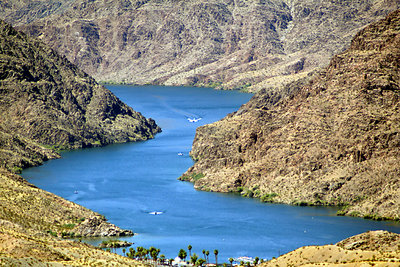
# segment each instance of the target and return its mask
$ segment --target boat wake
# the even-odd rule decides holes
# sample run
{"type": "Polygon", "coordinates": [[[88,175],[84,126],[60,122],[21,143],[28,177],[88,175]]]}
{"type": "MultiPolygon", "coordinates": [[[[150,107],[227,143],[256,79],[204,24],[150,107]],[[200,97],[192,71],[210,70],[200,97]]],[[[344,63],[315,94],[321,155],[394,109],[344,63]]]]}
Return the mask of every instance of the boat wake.
{"type": "Polygon", "coordinates": [[[151,215],[160,215],[164,213],[161,211],[153,211],[148,213],[151,215]]]}
{"type": "Polygon", "coordinates": [[[155,96],[164,107],[169,110],[181,115],[185,116],[189,123],[195,123],[201,120],[203,118],[197,114],[192,113],[181,109],[176,108],[167,103],[163,97],[159,96],[155,96]]]}
{"type": "Polygon", "coordinates": [[[187,120],[192,123],[195,123],[201,120],[202,118],[201,117],[197,118],[194,117],[194,118],[187,117],[187,120]]]}

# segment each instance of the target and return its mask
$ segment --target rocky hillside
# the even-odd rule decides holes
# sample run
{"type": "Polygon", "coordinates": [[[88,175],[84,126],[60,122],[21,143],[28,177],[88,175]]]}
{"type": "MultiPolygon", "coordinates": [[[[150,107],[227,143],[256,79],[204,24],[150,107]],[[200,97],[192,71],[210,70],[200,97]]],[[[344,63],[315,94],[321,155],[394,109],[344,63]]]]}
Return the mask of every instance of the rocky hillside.
{"type": "Polygon", "coordinates": [[[260,92],[237,112],[218,122],[198,128],[196,134],[191,155],[197,162],[180,179],[192,181],[197,189],[227,192],[240,192],[246,196],[260,197],[262,201],[275,202],[303,205],[343,205],[342,214],[378,219],[382,218],[399,219],[400,209],[400,100],[400,10],[392,13],[384,19],[367,27],[358,33],[352,41],[349,49],[333,57],[328,67],[304,86],[294,85],[288,87],[284,94],[260,92]]]}
{"type": "Polygon", "coordinates": [[[144,266],[143,264],[110,252],[106,252],[87,244],[63,239],[56,238],[28,228],[24,228],[17,224],[12,223],[8,221],[0,219],[0,266],[36,266],[40,267],[49,266],[144,266]]]}
{"type": "Polygon", "coordinates": [[[25,167],[38,165],[47,160],[59,157],[54,148],[74,148],[103,145],[111,143],[150,139],[159,129],[152,119],[147,119],[124,104],[109,91],[95,82],[93,78],[79,70],[64,57],[60,57],[57,53],[40,42],[14,30],[10,25],[0,20],[0,213],[0,266],[47,266],[56,262],[68,265],[114,264],[114,266],[139,264],[125,258],[93,248],[94,247],[70,241],[61,241],[66,237],[113,236],[133,235],[132,231],[122,229],[110,223],[101,215],[36,187],[13,173],[18,173],[25,167]]]}
{"type": "Polygon", "coordinates": [[[400,262],[400,235],[383,231],[372,231],[348,238],[334,245],[316,246],[303,247],[277,258],[260,265],[261,267],[274,266],[315,266],[319,265],[328,266],[399,266],[400,262]]]}
{"type": "Polygon", "coordinates": [[[50,152],[24,144],[24,138],[42,145],[55,148],[78,148],[96,146],[120,142],[145,140],[153,137],[160,129],[152,119],[147,119],[123,103],[109,91],[68,61],[65,57],[60,57],[57,53],[40,42],[16,31],[4,22],[0,22],[0,140],[2,140],[1,166],[9,168],[18,167],[23,168],[55,156],[50,152]],[[35,154],[29,161],[23,154],[27,154],[31,149],[35,154]]]}
{"type": "Polygon", "coordinates": [[[349,44],[352,37],[364,26],[383,17],[400,6],[400,2],[395,0],[366,0],[348,1],[326,0],[272,0],[268,1],[234,0],[214,0],[205,2],[197,0],[171,0],[167,1],[151,0],[123,0],[115,1],[71,0],[31,1],[23,0],[15,1],[7,0],[0,3],[0,17],[30,34],[39,38],[98,80],[142,84],[150,83],[172,85],[194,84],[231,88],[245,88],[249,90],[258,90],[262,88],[276,87],[304,77],[319,67],[328,65],[331,56],[344,50],[349,44]]]}
{"type": "Polygon", "coordinates": [[[28,232],[31,231],[44,233],[59,237],[80,237],[103,236],[120,236],[133,235],[132,231],[128,230],[123,230],[112,224],[106,221],[104,217],[90,210],[50,193],[40,189],[27,182],[22,178],[5,170],[0,168],[0,188],[2,193],[0,196],[0,226],[6,228],[7,225],[18,225],[19,229],[24,229],[28,232]]]}

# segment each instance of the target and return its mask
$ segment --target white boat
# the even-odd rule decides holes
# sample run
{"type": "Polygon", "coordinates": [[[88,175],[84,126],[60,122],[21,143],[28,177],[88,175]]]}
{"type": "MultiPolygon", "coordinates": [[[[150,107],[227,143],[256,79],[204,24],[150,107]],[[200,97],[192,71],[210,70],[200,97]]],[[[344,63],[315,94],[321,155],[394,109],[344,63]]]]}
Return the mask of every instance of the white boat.
{"type": "Polygon", "coordinates": [[[149,212],[149,214],[154,215],[160,215],[164,213],[160,211],[152,211],[154,212],[149,212]]]}
{"type": "Polygon", "coordinates": [[[194,123],[199,121],[203,118],[199,117],[201,118],[187,118],[188,121],[192,123],[194,123]]]}

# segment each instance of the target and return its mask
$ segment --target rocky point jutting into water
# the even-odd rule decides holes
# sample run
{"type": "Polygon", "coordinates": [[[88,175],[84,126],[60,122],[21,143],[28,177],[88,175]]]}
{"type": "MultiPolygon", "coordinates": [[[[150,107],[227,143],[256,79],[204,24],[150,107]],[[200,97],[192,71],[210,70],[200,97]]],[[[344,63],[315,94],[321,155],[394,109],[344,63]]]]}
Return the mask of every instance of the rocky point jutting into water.
{"type": "Polygon", "coordinates": [[[0,17],[29,34],[38,37],[96,79],[102,81],[124,82],[140,84],[191,85],[205,85],[229,88],[245,88],[255,91],[264,88],[279,87],[287,83],[304,77],[309,73],[328,64],[331,57],[348,46],[353,35],[366,25],[382,18],[390,12],[400,7],[400,2],[395,0],[359,0],[355,1],[311,0],[272,0],[268,1],[236,0],[214,0],[210,1],[188,0],[170,0],[166,1],[152,0],[97,1],[89,0],[15,1],[7,0],[0,3],[0,17]]]}
{"type": "Polygon", "coordinates": [[[30,265],[39,266],[48,262],[63,262],[67,264],[89,265],[107,262],[118,265],[137,264],[127,259],[116,255],[109,255],[90,246],[70,241],[60,241],[60,237],[117,236],[133,235],[132,231],[122,229],[110,223],[101,215],[36,187],[13,173],[30,166],[36,166],[46,160],[60,157],[57,153],[47,147],[64,148],[77,148],[148,139],[160,130],[153,120],[147,119],[123,103],[109,91],[95,82],[91,77],[79,70],[64,57],[60,57],[56,52],[39,41],[31,38],[15,30],[9,25],[0,20],[0,248],[0,264],[5,266],[30,265]]]}
{"type": "Polygon", "coordinates": [[[34,165],[44,159],[54,157],[54,153],[37,148],[32,145],[26,150],[25,139],[30,140],[42,145],[65,149],[98,146],[106,144],[151,139],[160,129],[152,119],[147,119],[123,103],[108,90],[99,84],[92,78],[72,64],[64,57],[60,57],[57,53],[40,42],[14,30],[3,22],[0,22],[0,68],[1,72],[0,81],[0,114],[1,118],[0,127],[2,141],[2,147],[6,147],[1,156],[2,162],[1,166],[9,168],[18,167],[22,168],[34,165]],[[29,151],[36,154],[29,158],[29,151]]]}
{"type": "Polygon", "coordinates": [[[197,189],[227,192],[242,192],[242,195],[260,197],[262,201],[307,205],[345,205],[342,214],[378,219],[382,218],[399,219],[400,209],[400,61],[400,11],[395,11],[384,19],[365,28],[354,37],[348,50],[333,57],[328,67],[303,86],[296,84],[289,86],[282,92],[263,91],[257,94],[237,112],[215,123],[198,128],[191,153],[196,162],[180,179],[193,181],[197,189]]]}

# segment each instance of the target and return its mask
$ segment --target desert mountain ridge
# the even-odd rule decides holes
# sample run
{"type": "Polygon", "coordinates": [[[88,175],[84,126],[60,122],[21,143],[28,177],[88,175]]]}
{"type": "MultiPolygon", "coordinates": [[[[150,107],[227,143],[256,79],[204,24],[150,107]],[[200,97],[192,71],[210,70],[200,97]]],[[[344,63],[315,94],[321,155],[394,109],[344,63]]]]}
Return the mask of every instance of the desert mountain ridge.
{"type": "Polygon", "coordinates": [[[339,205],[343,207],[341,214],[367,218],[399,220],[400,208],[400,120],[399,115],[400,101],[400,10],[392,13],[382,20],[368,26],[355,35],[349,49],[333,57],[328,67],[303,85],[294,83],[281,92],[261,91],[238,111],[215,123],[198,128],[193,144],[191,155],[197,162],[180,179],[193,181],[196,188],[204,190],[226,192],[240,192],[244,196],[259,197],[262,201],[303,205],[339,205]]]}
{"type": "Polygon", "coordinates": [[[335,54],[346,49],[355,33],[370,23],[378,20],[400,7],[399,1],[393,0],[342,1],[332,0],[277,0],[263,1],[239,0],[185,1],[181,0],[167,1],[152,0],[96,1],[89,0],[15,1],[7,0],[0,3],[0,17],[32,36],[37,37],[66,57],[80,68],[100,81],[110,82],[142,84],[185,85],[210,86],[228,89],[244,89],[252,91],[268,88],[282,87],[286,84],[303,78],[329,63],[329,59],[335,54]]]}
{"type": "MultiPolygon", "coordinates": [[[[11,172],[23,167],[36,165],[45,160],[57,157],[55,151],[42,145],[74,148],[150,138],[159,130],[152,121],[144,118],[122,103],[88,76],[77,69],[67,59],[58,57],[56,52],[41,43],[18,32],[2,21],[0,27],[1,108],[0,135],[0,154],[1,158],[0,177],[0,258],[0,265],[11,266],[25,265],[44,266],[54,265],[87,266],[95,265],[132,266],[142,265],[125,257],[102,251],[87,244],[60,239],[64,236],[117,235],[131,234],[107,222],[104,217],[80,206],[37,188],[11,172]],[[42,115],[44,120],[34,120],[42,115]],[[24,105],[20,98],[31,105],[24,105]],[[61,121],[53,120],[60,115],[61,121]],[[57,136],[50,134],[54,131],[58,132],[57,136]],[[91,135],[81,134],[88,131],[91,135]]],[[[398,121],[384,113],[398,109],[398,53],[398,11],[384,21],[373,25],[354,38],[352,49],[334,58],[329,68],[304,87],[299,83],[291,84],[284,93],[262,92],[256,95],[252,101],[226,120],[243,116],[252,119],[245,123],[238,118],[238,123],[251,132],[237,131],[237,137],[242,143],[238,146],[232,142],[227,145],[246,155],[235,162],[220,156],[230,150],[218,149],[216,162],[225,168],[234,162],[245,165],[252,159],[260,159],[264,154],[251,155],[254,146],[262,144],[263,139],[272,130],[280,130],[279,114],[294,103],[299,114],[306,114],[304,120],[315,126],[328,117],[330,111],[315,115],[321,109],[330,110],[318,96],[324,93],[331,97],[328,93],[337,85],[339,91],[354,82],[354,88],[349,88],[350,96],[354,94],[366,102],[355,103],[346,93],[335,95],[351,106],[357,104],[374,116],[371,124],[361,130],[368,133],[365,138],[375,138],[380,141],[375,147],[363,147],[354,151],[348,151],[346,145],[339,146],[335,160],[342,160],[341,166],[346,166],[350,157],[354,164],[344,171],[350,171],[353,165],[359,166],[357,170],[375,170],[373,164],[383,155],[386,160],[378,171],[378,185],[385,184],[387,173],[389,179],[382,197],[378,197],[376,216],[386,216],[382,207],[398,206],[395,193],[398,151],[394,150],[398,144],[398,121]],[[364,80],[348,69],[371,70],[364,80]],[[384,108],[380,114],[366,104],[372,104],[384,108]],[[336,78],[332,87],[327,81],[326,77],[336,78]],[[258,123],[270,121],[266,128],[258,123]],[[316,104],[320,105],[316,111],[311,110],[316,104]],[[387,126],[383,131],[379,129],[382,124],[387,126]],[[269,115],[268,120],[263,120],[265,113],[269,115]],[[253,131],[256,124],[259,132],[253,131]]],[[[376,231],[349,238],[335,245],[305,247],[268,262],[264,265],[283,266],[293,265],[306,266],[320,264],[350,266],[366,264],[397,265],[400,261],[399,250],[400,238],[398,234],[376,231]]],[[[247,194],[256,194],[263,188],[245,187],[252,184],[248,176],[243,175],[234,186],[247,194]]],[[[312,172],[330,171],[327,165],[320,165],[317,160],[315,165],[304,165],[299,174],[306,174],[308,180],[313,178],[312,172]]],[[[365,198],[349,208],[355,209],[370,208],[370,198],[365,198]]],[[[351,127],[358,126],[358,113],[348,114],[349,110],[342,110],[346,115],[355,115],[346,121],[351,127]]],[[[304,136],[293,136],[293,149],[308,155],[298,142],[304,136]]],[[[339,181],[357,181],[358,177],[339,173],[339,181]]],[[[193,176],[201,182],[209,182],[211,172],[193,176]]],[[[349,185],[337,183],[329,183],[328,190],[336,191],[349,185]]],[[[201,166],[202,155],[198,154],[196,168],[212,167],[213,161],[201,166]]],[[[284,196],[273,192],[263,195],[267,201],[284,196]]],[[[294,117],[287,120],[289,127],[292,119],[297,122],[300,130],[304,122],[294,113],[294,117]]],[[[198,131],[195,144],[201,143],[201,132],[214,126],[206,126],[198,131]]],[[[213,127],[209,138],[218,141],[218,129],[213,127]]],[[[285,162],[294,165],[290,172],[297,168],[293,159],[301,162],[302,157],[296,157],[285,162]]],[[[199,184],[215,190],[219,184],[199,184]]],[[[286,151],[289,156],[294,151],[284,147],[279,151],[286,151]]],[[[59,6],[56,2],[48,1],[55,10],[59,6]]],[[[3,1],[0,6],[1,10],[9,2],[3,1]]],[[[351,141],[352,135],[345,137],[351,141]]],[[[321,128],[327,126],[323,121],[321,128]]]]}
{"type": "Polygon", "coordinates": [[[147,119],[121,101],[107,89],[100,85],[92,78],[72,64],[64,57],[59,56],[54,50],[46,46],[39,41],[13,29],[10,25],[0,20],[0,102],[0,128],[3,150],[1,154],[2,167],[11,168],[15,167],[24,168],[35,165],[43,159],[54,157],[51,152],[31,146],[24,145],[24,138],[42,145],[59,149],[70,149],[149,139],[161,130],[152,119],[147,119]],[[27,146],[36,154],[30,158],[22,155],[27,152],[27,146]]]}
{"type": "Polygon", "coordinates": [[[46,266],[55,262],[66,265],[87,265],[108,263],[118,265],[141,265],[127,258],[103,251],[82,243],[64,240],[66,237],[120,236],[133,235],[132,230],[123,230],[107,221],[103,216],[86,208],[38,188],[16,174],[26,167],[39,165],[44,161],[60,157],[56,150],[64,148],[69,149],[104,145],[112,143],[145,140],[153,137],[160,129],[153,120],[145,118],[122,102],[108,90],[97,83],[89,76],[41,42],[13,29],[9,24],[0,20],[0,250],[0,266],[46,266]]]}

